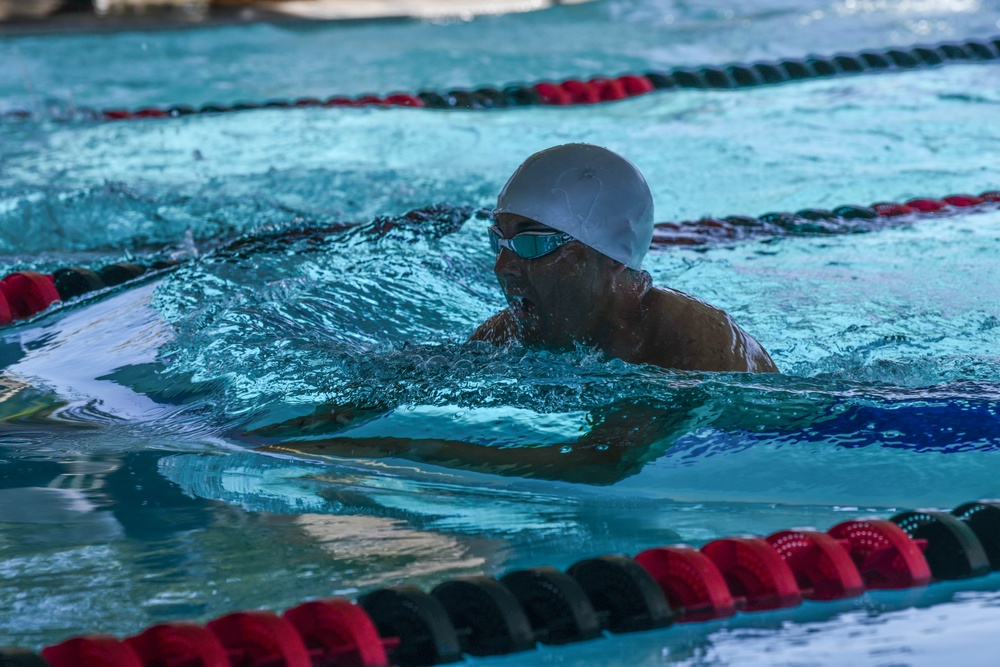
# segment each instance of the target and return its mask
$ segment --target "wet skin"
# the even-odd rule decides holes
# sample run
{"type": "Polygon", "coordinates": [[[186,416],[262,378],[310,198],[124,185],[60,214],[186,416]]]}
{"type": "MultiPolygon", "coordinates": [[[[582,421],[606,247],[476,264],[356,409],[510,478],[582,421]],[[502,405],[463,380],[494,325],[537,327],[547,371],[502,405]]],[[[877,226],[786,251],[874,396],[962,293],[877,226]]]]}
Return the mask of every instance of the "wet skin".
{"type": "Polygon", "coordinates": [[[665,402],[623,400],[592,410],[588,418],[591,428],[581,437],[557,444],[533,447],[499,447],[448,439],[389,437],[344,437],[337,434],[355,420],[371,419],[387,411],[321,406],[315,413],[233,436],[262,451],[325,459],[350,458],[394,458],[490,474],[601,485],[612,484],[639,472],[645,464],[662,456],[677,438],[697,426],[698,410],[709,398],[701,387],[691,387],[677,392],[665,402]]]}
{"type": "MultiPolygon", "coordinates": [[[[524,259],[504,247],[498,255],[494,270],[509,306],[484,322],[469,339],[503,345],[517,341],[529,347],[566,351],[578,344],[599,349],[610,357],[637,364],[649,364],[672,369],[733,372],[779,372],[763,346],[743,331],[726,313],[694,297],[672,289],[653,287],[648,272],[633,270],[575,240],[540,258],[524,259]]],[[[534,220],[504,212],[495,221],[505,239],[527,231],[556,231],[534,220]]]]}

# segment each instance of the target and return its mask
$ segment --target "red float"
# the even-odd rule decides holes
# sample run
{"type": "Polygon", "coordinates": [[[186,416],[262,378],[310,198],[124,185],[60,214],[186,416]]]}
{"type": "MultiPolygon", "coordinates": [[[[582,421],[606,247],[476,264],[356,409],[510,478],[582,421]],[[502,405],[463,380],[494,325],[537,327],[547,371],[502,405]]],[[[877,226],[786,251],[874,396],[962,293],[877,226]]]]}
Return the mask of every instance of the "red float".
{"type": "Polygon", "coordinates": [[[589,81],[590,87],[594,90],[599,101],[614,101],[623,99],[629,96],[623,85],[618,79],[596,78],[589,81]]]}
{"type": "Polygon", "coordinates": [[[421,107],[425,106],[423,102],[420,98],[406,94],[399,93],[390,95],[385,98],[385,102],[388,104],[398,106],[421,107]]]}
{"type": "Polygon", "coordinates": [[[547,82],[543,82],[534,85],[533,87],[538,94],[540,104],[545,105],[567,105],[572,104],[571,96],[562,87],[552,83],[547,82]]]}
{"type": "Polygon", "coordinates": [[[302,638],[315,664],[357,667],[388,667],[390,663],[386,653],[386,648],[373,623],[363,609],[347,599],[335,598],[306,603],[285,611],[283,616],[296,630],[302,638]]]}
{"type": "Polygon", "coordinates": [[[636,75],[627,75],[618,77],[617,81],[621,83],[625,91],[628,96],[635,96],[650,93],[654,91],[654,87],[647,77],[636,75]]]}
{"type": "Polygon", "coordinates": [[[734,601],[724,577],[712,561],[703,553],[691,547],[683,546],[650,548],[633,557],[653,578],[659,585],[671,607],[677,614],[676,622],[689,622],[704,621],[732,616],[736,611],[734,601]]]}
{"type": "Polygon", "coordinates": [[[94,635],[70,639],[42,650],[41,654],[51,667],[144,667],[142,660],[129,645],[111,636],[94,635]]]}
{"type": "Polygon", "coordinates": [[[574,79],[563,81],[559,87],[569,95],[571,104],[592,104],[601,101],[596,89],[587,82],[574,79]]]}
{"type": "Polygon", "coordinates": [[[0,282],[0,291],[4,294],[12,319],[24,319],[41,312],[60,299],[58,292],[55,287],[53,276],[32,271],[22,271],[7,275],[0,282]]]}
{"type": "Polygon", "coordinates": [[[1000,191],[989,191],[980,194],[979,197],[985,202],[1000,202],[1000,191]]]}
{"type": "Polygon", "coordinates": [[[900,589],[927,585],[931,580],[931,571],[922,551],[926,544],[923,540],[912,540],[900,527],[888,520],[871,518],[846,521],[831,528],[827,534],[835,539],[846,541],[850,555],[868,589],[900,589]]]}
{"type": "Polygon", "coordinates": [[[674,223],[658,223],[654,228],[653,236],[651,240],[651,246],[681,246],[700,245],[705,243],[707,239],[706,235],[688,227],[682,229],[681,225],[674,223]]]}
{"type": "Polygon", "coordinates": [[[945,205],[940,201],[931,199],[914,199],[906,202],[906,206],[921,212],[934,212],[939,211],[944,208],[945,205]]]}
{"type": "Polygon", "coordinates": [[[5,295],[1,289],[0,291],[0,326],[5,326],[11,324],[13,321],[13,316],[5,295]]]}
{"type": "Polygon", "coordinates": [[[825,533],[813,530],[787,530],[776,532],[765,539],[773,547],[790,567],[804,598],[815,600],[831,600],[857,597],[865,591],[863,580],[848,551],[849,543],[841,543],[825,533]]]}
{"type": "Polygon", "coordinates": [[[284,667],[312,667],[312,663],[303,641],[291,623],[271,612],[263,611],[250,611],[230,614],[208,623],[207,627],[220,641],[225,648],[233,667],[263,667],[267,665],[280,665],[284,667]]]}
{"type": "Polygon", "coordinates": [[[171,112],[161,109],[155,108],[144,108],[131,113],[131,117],[136,118],[156,118],[169,117],[171,112]]]}
{"type": "Polygon", "coordinates": [[[802,597],[793,572],[774,548],[761,538],[747,536],[718,539],[705,545],[700,549],[716,566],[722,574],[734,598],[745,611],[769,610],[795,606],[801,603],[802,597]]]}
{"type": "Polygon", "coordinates": [[[695,224],[700,227],[707,228],[721,229],[729,231],[733,231],[733,225],[725,221],[712,218],[703,218],[696,221],[695,224]]]}
{"type": "Polygon", "coordinates": [[[953,196],[944,197],[942,201],[952,206],[963,208],[982,204],[985,200],[982,198],[969,195],[951,195],[953,196]]]}
{"type": "Polygon", "coordinates": [[[140,635],[125,640],[126,644],[138,655],[144,665],[196,665],[200,667],[231,667],[231,663],[224,647],[216,636],[207,629],[196,624],[179,622],[152,626],[140,635]]]}
{"type": "Polygon", "coordinates": [[[359,106],[353,99],[343,96],[335,96],[337,97],[332,97],[323,102],[323,106],[349,106],[347,107],[359,106]]]}

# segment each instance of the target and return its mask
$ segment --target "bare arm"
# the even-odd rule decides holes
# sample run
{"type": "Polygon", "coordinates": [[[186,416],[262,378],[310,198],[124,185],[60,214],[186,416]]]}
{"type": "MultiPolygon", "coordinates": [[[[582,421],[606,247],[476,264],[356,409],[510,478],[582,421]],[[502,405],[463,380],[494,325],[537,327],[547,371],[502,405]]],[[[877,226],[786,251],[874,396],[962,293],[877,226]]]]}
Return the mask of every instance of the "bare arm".
{"type": "Polygon", "coordinates": [[[592,429],[579,439],[541,447],[499,447],[448,439],[413,439],[398,437],[377,437],[355,438],[334,436],[315,440],[292,440],[264,444],[274,433],[290,434],[300,423],[286,423],[244,435],[244,439],[259,445],[259,451],[284,452],[322,458],[394,458],[492,474],[556,480],[599,485],[611,484],[637,473],[648,462],[662,456],[677,436],[686,431],[685,425],[693,416],[687,401],[676,401],[670,406],[653,406],[632,401],[620,401],[591,413],[592,429]]]}

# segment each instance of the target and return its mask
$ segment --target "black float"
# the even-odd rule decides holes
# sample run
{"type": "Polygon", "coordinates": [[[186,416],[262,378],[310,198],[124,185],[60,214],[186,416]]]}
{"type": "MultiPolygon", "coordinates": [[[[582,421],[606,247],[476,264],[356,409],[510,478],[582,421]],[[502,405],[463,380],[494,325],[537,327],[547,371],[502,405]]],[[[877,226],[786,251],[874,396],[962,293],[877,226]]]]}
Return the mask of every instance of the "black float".
{"type": "Polygon", "coordinates": [[[935,510],[917,510],[900,513],[889,519],[898,525],[914,540],[927,540],[927,546],[924,555],[934,577],[940,580],[948,580],[983,576],[991,571],[990,562],[982,545],[969,525],[946,512],[935,510]]]}

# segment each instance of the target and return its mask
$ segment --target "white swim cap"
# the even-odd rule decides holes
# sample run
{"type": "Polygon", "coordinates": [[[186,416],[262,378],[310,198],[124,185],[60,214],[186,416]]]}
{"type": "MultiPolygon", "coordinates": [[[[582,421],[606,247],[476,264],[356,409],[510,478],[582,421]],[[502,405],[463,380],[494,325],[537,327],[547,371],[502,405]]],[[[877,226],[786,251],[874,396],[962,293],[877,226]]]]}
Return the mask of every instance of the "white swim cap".
{"type": "Polygon", "coordinates": [[[653,202],[647,183],[636,167],[620,155],[601,147],[585,144],[566,144],[541,151],[529,157],[512,175],[499,195],[495,214],[508,213],[531,219],[568,234],[592,248],[634,269],[639,268],[652,240],[653,230],[653,202]]]}

